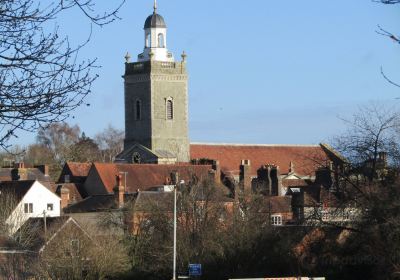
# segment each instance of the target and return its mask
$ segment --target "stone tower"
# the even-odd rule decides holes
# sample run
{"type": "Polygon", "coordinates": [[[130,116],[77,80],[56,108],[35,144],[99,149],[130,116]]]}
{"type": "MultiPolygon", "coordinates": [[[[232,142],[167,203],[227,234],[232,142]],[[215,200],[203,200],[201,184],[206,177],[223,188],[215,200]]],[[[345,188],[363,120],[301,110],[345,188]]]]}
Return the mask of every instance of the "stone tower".
{"type": "Polygon", "coordinates": [[[124,80],[125,100],[125,134],[124,151],[117,157],[116,161],[134,163],[163,163],[186,162],[190,161],[189,152],[188,125],[188,78],[186,70],[185,53],[182,54],[182,61],[176,62],[173,56],[167,49],[167,28],[163,17],[157,13],[157,6],[155,1],[154,12],[146,19],[144,27],[145,40],[143,53],[139,54],[137,62],[131,63],[129,53],[126,57],[124,80]]]}

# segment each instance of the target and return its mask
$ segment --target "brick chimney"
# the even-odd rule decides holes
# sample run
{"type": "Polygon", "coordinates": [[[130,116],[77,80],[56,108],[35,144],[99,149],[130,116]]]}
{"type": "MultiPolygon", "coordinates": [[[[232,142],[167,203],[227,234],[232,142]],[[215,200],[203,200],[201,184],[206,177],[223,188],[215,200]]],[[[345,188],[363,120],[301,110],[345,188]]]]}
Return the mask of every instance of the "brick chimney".
{"type": "Polygon", "coordinates": [[[38,165],[34,166],[34,167],[43,173],[46,177],[49,176],[49,166],[47,165],[38,165]]]}
{"type": "Polygon", "coordinates": [[[61,205],[61,209],[63,209],[68,206],[68,205],[70,201],[70,193],[69,189],[64,186],[62,186],[60,191],[61,205]]]}
{"type": "Polygon", "coordinates": [[[125,190],[125,186],[123,186],[122,175],[118,174],[117,176],[116,174],[116,186],[114,189],[114,196],[115,202],[118,207],[118,208],[122,208],[124,204],[124,198],[125,190]]]}
{"type": "Polygon", "coordinates": [[[216,184],[220,184],[221,182],[221,171],[220,164],[218,160],[213,160],[212,163],[212,168],[214,171],[215,178],[215,182],[216,184]]]}
{"type": "Polygon", "coordinates": [[[277,196],[279,195],[280,187],[280,180],[279,167],[274,165],[269,165],[267,166],[269,181],[269,192],[271,196],[277,196]]]}
{"type": "Polygon", "coordinates": [[[251,171],[251,167],[250,160],[243,160],[241,161],[240,170],[240,183],[243,187],[243,191],[246,193],[251,193],[252,189],[252,181],[250,173],[251,171]]]}
{"type": "Polygon", "coordinates": [[[23,180],[27,180],[28,178],[28,174],[27,170],[26,170],[23,162],[19,162],[21,163],[16,163],[15,162],[14,167],[11,171],[11,177],[13,181],[23,180]]]}

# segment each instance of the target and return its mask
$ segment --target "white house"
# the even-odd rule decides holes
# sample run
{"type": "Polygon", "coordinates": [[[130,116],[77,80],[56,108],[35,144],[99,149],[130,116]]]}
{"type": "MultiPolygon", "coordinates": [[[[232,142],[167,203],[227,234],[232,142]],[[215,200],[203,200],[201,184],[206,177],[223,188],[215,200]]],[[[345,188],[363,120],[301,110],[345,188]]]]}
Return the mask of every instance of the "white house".
{"type": "Polygon", "coordinates": [[[11,235],[17,231],[29,218],[43,217],[56,217],[60,216],[60,197],[51,191],[39,181],[10,181],[0,183],[0,201],[2,205],[0,205],[3,209],[3,213],[8,213],[5,219],[5,223],[8,227],[9,234],[11,235]]]}

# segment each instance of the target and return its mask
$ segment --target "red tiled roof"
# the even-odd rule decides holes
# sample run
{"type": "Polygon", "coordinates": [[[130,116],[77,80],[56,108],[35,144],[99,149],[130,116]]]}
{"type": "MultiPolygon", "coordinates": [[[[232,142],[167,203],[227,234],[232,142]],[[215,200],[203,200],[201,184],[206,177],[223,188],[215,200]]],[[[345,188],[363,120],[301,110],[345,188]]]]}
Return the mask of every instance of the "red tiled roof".
{"type": "Polygon", "coordinates": [[[251,175],[254,176],[257,174],[257,170],[263,165],[272,164],[279,166],[281,174],[289,173],[290,161],[294,164],[296,174],[303,176],[312,175],[318,166],[326,160],[327,156],[323,149],[320,145],[312,145],[308,146],[304,145],[246,145],[224,144],[191,144],[190,148],[191,158],[196,159],[205,158],[215,160],[219,160],[222,172],[229,173],[238,174],[241,162],[241,160],[250,160],[251,168],[251,175]]]}
{"type": "Polygon", "coordinates": [[[66,164],[68,167],[70,171],[72,176],[77,177],[87,177],[87,176],[92,165],[92,163],[83,163],[71,162],[67,162],[66,164]]]}
{"type": "Polygon", "coordinates": [[[125,171],[126,173],[126,192],[135,192],[139,189],[144,190],[151,187],[158,186],[166,184],[167,178],[170,178],[171,173],[175,171],[179,172],[179,180],[185,180],[185,182],[192,181],[194,175],[198,180],[206,179],[209,171],[212,167],[209,165],[195,165],[185,164],[170,165],[148,164],[118,164],[94,163],[92,168],[96,169],[104,185],[109,193],[113,192],[113,188],[117,185],[115,175],[122,174],[122,180],[125,181],[125,171]]]}
{"type": "Polygon", "coordinates": [[[65,183],[57,186],[56,191],[57,194],[60,194],[61,190],[61,188],[65,188],[69,190],[69,196],[72,204],[80,201],[87,197],[87,194],[84,189],[82,184],[70,183],[65,183]]]}
{"type": "Polygon", "coordinates": [[[290,196],[274,196],[266,198],[266,202],[268,203],[272,213],[287,213],[292,211],[291,203],[292,199],[292,197],[290,196]]]}

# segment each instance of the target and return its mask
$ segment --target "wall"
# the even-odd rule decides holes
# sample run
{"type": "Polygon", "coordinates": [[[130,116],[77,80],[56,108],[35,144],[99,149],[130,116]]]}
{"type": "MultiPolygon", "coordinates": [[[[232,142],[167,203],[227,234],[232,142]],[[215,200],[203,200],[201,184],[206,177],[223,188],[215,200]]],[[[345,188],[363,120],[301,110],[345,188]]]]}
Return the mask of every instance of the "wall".
{"type": "Polygon", "coordinates": [[[5,221],[10,225],[14,225],[11,229],[11,233],[13,233],[27,220],[32,217],[43,217],[43,211],[46,211],[46,216],[51,217],[55,217],[60,216],[60,198],[49,190],[39,182],[35,181],[29,190],[22,199],[10,217],[5,221]],[[33,213],[24,213],[24,203],[33,203],[33,213]],[[53,204],[53,211],[48,211],[47,206],[48,202],[53,204]]]}

